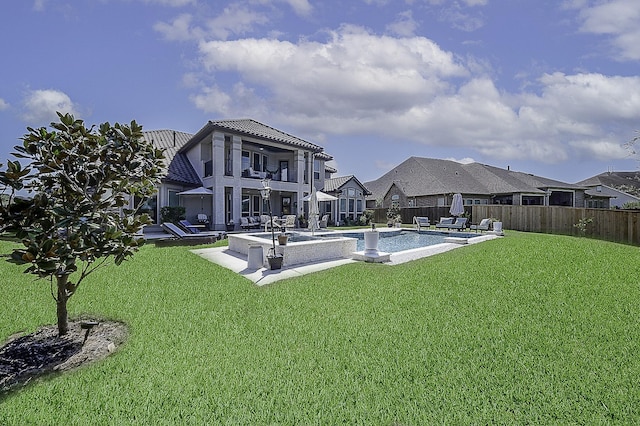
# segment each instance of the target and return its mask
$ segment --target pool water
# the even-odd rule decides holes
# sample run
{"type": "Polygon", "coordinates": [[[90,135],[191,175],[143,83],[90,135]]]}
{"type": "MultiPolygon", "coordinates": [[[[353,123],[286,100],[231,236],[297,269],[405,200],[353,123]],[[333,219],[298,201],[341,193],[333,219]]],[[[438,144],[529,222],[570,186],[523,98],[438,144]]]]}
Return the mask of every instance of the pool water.
{"type": "MultiPolygon", "coordinates": [[[[399,233],[393,233],[388,236],[381,231],[378,246],[378,250],[382,252],[392,253],[444,243],[445,237],[457,237],[468,238],[478,236],[474,234],[464,233],[415,232],[411,231],[403,231],[399,233]]],[[[357,244],[357,251],[362,251],[365,249],[364,244],[364,233],[347,233],[346,236],[358,239],[357,244]]]]}

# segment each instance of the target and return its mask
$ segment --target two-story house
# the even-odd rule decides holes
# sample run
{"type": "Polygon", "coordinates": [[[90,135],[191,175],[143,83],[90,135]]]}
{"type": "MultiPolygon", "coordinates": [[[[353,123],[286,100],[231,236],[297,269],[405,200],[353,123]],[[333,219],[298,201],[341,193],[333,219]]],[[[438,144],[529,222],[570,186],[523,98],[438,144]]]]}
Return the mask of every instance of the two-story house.
{"type": "Polygon", "coordinates": [[[324,152],[322,147],[251,119],[209,121],[196,135],[168,130],[145,132],[145,137],[156,146],[166,149],[167,163],[167,174],[156,196],[148,203],[150,212],[158,224],[160,220],[159,212],[162,206],[185,205],[188,220],[196,222],[199,214],[207,215],[209,227],[216,230],[224,230],[231,221],[239,225],[240,218],[268,213],[267,203],[261,197],[260,191],[263,187],[263,180],[269,179],[272,191],[270,201],[273,214],[279,216],[289,214],[301,215],[308,211],[308,203],[302,199],[310,193],[312,183],[319,190],[323,189],[325,177],[325,163],[333,158],[324,152]]]}

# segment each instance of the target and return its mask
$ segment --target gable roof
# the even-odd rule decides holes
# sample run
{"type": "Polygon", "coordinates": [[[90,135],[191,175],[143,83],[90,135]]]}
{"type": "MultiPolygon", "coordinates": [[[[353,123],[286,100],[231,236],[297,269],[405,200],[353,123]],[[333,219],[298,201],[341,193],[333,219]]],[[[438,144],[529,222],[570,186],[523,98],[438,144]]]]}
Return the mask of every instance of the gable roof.
{"type": "Polygon", "coordinates": [[[206,136],[216,130],[228,131],[234,133],[253,137],[265,140],[302,148],[318,153],[322,152],[323,148],[317,145],[251,119],[230,119],[228,120],[222,120],[208,121],[206,125],[196,133],[196,135],[186,144],[182,147],[181,151],[187,150],[201,141],[206,136]]]}
{"type": "Polygon", "coordinates": [[[163,180],[187,185],[198,186],[202,185],[201,180],[184,154],[177,152],[193,138],[193,134],[166,129],[162,130],[143,131],[143,137],[154,146],[165,150],[165,165],[167,172],[163,180]]]}
{"type": "Polygon", "coordinates": [[[325,179],[323,191],[328,193],[333,192],[339,191],[341,187],[347,183],[352,180],[356,182],[363,190],[364,195],[369,195],[370,193],[366,186],[361,183],[354,175],[348,175],[346,176],[337,177],[333,178],[325,179]]]}
{"type": "Polygon", "coordinates": [[[576,190],[585,188],[578,185],[558,181],[520,172],[516,172],[478,163],[461,164],[453,161],[418,157],[411,157],[375,181],[364,183],[371,192],[371,198],[383,198],[394,183],[406,196],[413,197],[454,193],[484,195],[519,193],[544,193],[544,188],[569,189],[576,190]]]}

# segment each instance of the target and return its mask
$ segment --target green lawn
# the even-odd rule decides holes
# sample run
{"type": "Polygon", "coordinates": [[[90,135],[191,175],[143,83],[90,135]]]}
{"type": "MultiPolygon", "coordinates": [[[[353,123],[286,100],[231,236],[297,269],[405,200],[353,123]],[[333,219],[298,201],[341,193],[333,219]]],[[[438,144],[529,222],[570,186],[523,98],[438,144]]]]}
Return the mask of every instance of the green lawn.
{"type": "MultiPolygon", "coordinates": [[[[356,263],[259,288],[229,271],[189,253],[189,247],[163,248],[148,246],[122,266],[104,269],[90,277],[70,302],[71,317],[87,313],[125,321],[131,329],[129,339],[116,354],[95,365],[31,385],[0,400],[0,425],[46,424],[328,424],[558,424],[640,423],[640,251],[635,247],[581,238],[509,232],[507,237],[397,266],[356,263]]],[[[47,283],[21,273],[22,268],[0,261],[4,289],[0,298],[0,339],[20,331],[55,322],[55,311],[47,283]]],[[[7,252],[9,244],[0,241],[0,248],[7,252]]]]}

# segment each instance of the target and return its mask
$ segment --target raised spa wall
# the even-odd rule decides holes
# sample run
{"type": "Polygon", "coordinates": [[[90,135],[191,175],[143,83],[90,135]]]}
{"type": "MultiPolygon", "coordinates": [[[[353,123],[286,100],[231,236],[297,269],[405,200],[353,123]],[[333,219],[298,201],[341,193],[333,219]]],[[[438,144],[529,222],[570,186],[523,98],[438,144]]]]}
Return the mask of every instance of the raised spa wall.
{"type": "MultiPolygon", "coordinates": [[[[312,263],[343,258],[351,258],[357,247],[357,239],[332,235],[326,237],[318,236],[306,241],[290,241],[285,245],[279,245],[276,237],[276,253],[283,255],[283,266],[289,267],[295,265],[307,263],[312,263]]],[[[228,250],[236,252],[248,256],[249,246],[258,245],[262,246],[263,250],[263,264],[265,264],[267,255],[272,246],[271,233],[261,233],[259,234],[232,234],[228,235],[228,250]]]]}

